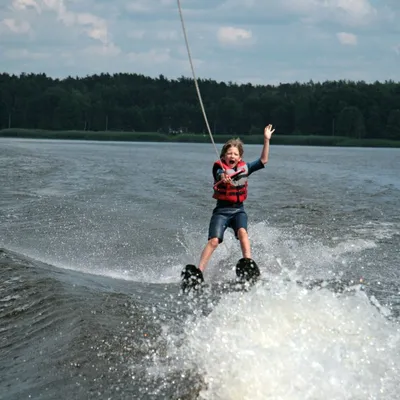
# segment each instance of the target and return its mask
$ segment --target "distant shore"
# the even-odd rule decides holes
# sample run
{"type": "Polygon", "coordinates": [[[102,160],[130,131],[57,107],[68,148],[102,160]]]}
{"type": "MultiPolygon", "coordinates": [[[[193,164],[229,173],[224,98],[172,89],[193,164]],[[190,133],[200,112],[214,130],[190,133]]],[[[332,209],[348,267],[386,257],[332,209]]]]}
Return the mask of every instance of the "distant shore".
{"type": "MultiPolygon", "coordinates": [[[[169,134],[154,132],[135,132],[113,131],[84,131],[62,130],[58,131],[27,129],[20,129],[13,128],[0,130],[0,137],[15,138],[40,139],[79,140],[106,141],[125,141],[148,142],[175,142],[198,143],[208,143],[210,139],[208,134],[169,134]]],[[[400,148],[400,141],[381,139],[359,139],[337,136],[295,135],[286,135],[274,134],[272,143],[275,145],[294,145],[317,146],[358,147],[379,147],[400,148]]],[[[238,136],[247,144],[263,144],[263,135],[250,135],[246,134],[240,135],[226,135],[216,134],[213,135],[215,143],[224,143],[233,136],[238,136]]]]}

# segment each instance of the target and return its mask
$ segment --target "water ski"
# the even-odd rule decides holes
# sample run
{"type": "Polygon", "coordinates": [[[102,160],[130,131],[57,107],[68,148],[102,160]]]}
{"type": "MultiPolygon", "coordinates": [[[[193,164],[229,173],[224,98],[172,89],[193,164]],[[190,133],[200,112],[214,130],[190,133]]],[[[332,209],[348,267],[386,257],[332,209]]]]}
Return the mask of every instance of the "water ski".
{"type": "Polygon", "coordinates": [[[184,267],[184,268],[181,273],[181,289],[185,292],[194,289],[196,290],[200,288],[201,285],[204,281],[203,275],[201,270],[194,265],[190,264],[189,264],[184,267]]]}
{"type": "Polygon", "coordinates": [[[245,282],[254,283],[256,282],[260,275],[260,271],[255,261],[250,258],[242,258],[237,262],[236,267],[236,274],[240,282],[245,282]]]}
{"type": "MultiPolygon", "coordinates": [[[[256,282],[260,275],[260,271],[259,268],[254,260],[249,258],[241,258],[236,265],[236,272],[237,278],[239,283],[248,283],[252,284],[256,282]]],[[[204,281],[204,278],[201,270],[194,265],[189,264],[184,267],[181,273],[181,288],[184,292],[188,292],[192,289],[196,290],[200,289],[204,281]]]]}

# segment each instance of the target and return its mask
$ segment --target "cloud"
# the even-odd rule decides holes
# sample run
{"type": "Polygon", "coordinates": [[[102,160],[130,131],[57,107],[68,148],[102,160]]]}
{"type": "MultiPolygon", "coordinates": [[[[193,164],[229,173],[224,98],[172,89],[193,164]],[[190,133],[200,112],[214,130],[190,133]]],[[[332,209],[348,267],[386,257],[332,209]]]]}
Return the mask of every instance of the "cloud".
{"type": "Polygon", "coordinates": [[[85,48],[81,50],[81,53],[84,53],[89,56],[113,57],[114,57],[120,54],[121,54],[121,49],[113,44],[109,44],[111,45],[103,46],[99,45],[91,46],[85,48]]]}
{"type": "Polygon", "coordinates": [[[130,2],[126,7],[127,10],[133,12],[144,13],[153,11],[152,10],[152,8],[147,4],[143,2],[136,1],[134,2],[130,2]]]}
{"type": "Polygon", "coordinates": [[[109,42],[108,28],[105,20],[96,16],[92,14],[86,13],[79,13],[75,15],[77,23],[82,26],[84,26],[87,28],[85,30],[88,36],[105,44],[109,42]]]}
{"type": "Polygon", "coordinates": [[[106,19],[97,16],[91,13],[86,12],[82,13],[72,11],[66,6],[66,2],[63,0],[12,0],[12,9],[19,13],[22,18],[33,18],[29,13],[30,11],[35,10],[36,14],[53,13],[58,21],[60,21],[67,27],[81,27],[88,37],[106,44],[110,42],[110,38],[109,38],[106,19]]]}
{"type": "Polygon", "coordinates": [[[135,0],[130,2],[126,5],[126,9],[131,12],[140,13],[152,13],[161,9],[159,8],[171,8],[171,6],[176,6],[176,0],[135,0]]]}
{"type": "Polygon", "coordinates": [[[219,43],[223,45],[240,45],[244,43],[249,43],[252,38],[252,31],[240,28],[228,27],[222,27],[218,29],[217,36],[219,43]]]}
{"type": "Polygon", "coordinates": [[[146,64],[160,64],[171,61],[171,52],[168,48],[166,49],[152,49],[146,52],[131,52],[127,54],[128,60],[134,62],[138,62],[146,64]]]}
{"type": "Polygon", "coordinates": [[[36,10],[39,14],[41,10],[36,0],[13,0],[12,3],[12,8],[14,8],[16,10],[23,10],[32,8],[36,10]]]}
{"type": "Polygon", "coordinates": [[[336,35],[340,43],[344,45],[357,45],[358,39],[357,41],[357,36],[353,34],[344,32],[340,32],[336,34],[336,35]]]}
{"type": "Polygon", "coordinates": [[[158,40],[165,41],[174,41],[178,40],[179,36],[177,30],[160,30],[160,31],[156,33],[156,37],[158,40]]]}
{"type": "MultiPolygon", "coordinates": [[[[191,52],[198,77],[223,81],[267,83],[332,79],[350,79],[356,76],[367,81],[394,79],[400,79],[398,64],[400,25],[400,0],[181,0],[191,52]],[[373,52],[376,56],[373,63],[370,56],[373,52]]],[[[0,51],[3,71],[12,73],[27,72],[45,72],[58,77],[106,72],[129,72],[155,76],[162,74],[171,78],[191,75],[176,0],[0,0],[0,51]]]]}
{"type": "Polygon", "coordinates": [[[0,21],[0,32],[4,31],[6,30],[1,28],[8,28],[6,29],[10,32],[17,34],[23,34],[28,33],[31,31],[31,27],[29,23],[26,21],[18,21],[14,19],[8,18],[7,18],[2,21],[0,21]]]}
{"type": "Polygon", "coordinates": [[[346,13],[356,18],[366,18],[375,16],[377,12],[375,8],[370,4],[368,0],[331,0],[332,7],[342,10],[346,13]]]}
{"type": "Polygon", "coordinates": [[[326,21],[330,21],[342,26],[356,26],[369,25],[378,19],[378,12],[376,8],[372,6],[369,0],[286,0],[282,0],[282,5],[284,9],[293,13],[297,14],[303,18],[303,20],[309,23],[320,23],[326,21]]]}
{"type": "Polygon", "coordinates": [[[24,60],[24,59],[28,60],[35,59],[33,60],[49,58],[51,56],[47,53],[43,52],[38,52],[30,51],[27,49],[14,49],[16,50],[11,49],[6,51],[5,54],[6,57],[11,59],[20,60],[24,60]]]}
{"type": "Polygon", "coordinates": [[[143,29],[139,30],[134,30],[127,32],[127,37],[134,39],[143,39],[146,33],[147,32],[143,29]]]}

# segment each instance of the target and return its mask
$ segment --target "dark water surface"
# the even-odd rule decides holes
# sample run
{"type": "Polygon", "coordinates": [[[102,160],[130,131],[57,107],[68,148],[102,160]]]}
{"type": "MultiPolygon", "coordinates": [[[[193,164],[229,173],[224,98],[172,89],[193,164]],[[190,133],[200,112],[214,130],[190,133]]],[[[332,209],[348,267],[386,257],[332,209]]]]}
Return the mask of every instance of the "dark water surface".
{"type": "MultiPolygon", "coordinates": [[[[230,232],[216,252],[205,274],[207,285],[202,296],[188,297],[179,292],[179,272],[185,263],[196,263],[207,238],[208,223],[213,206],[211,168],[215,153],[211,145],[193,144],[119,143],[0,139],[0,399],[85,399],[89,398],[136,399],[398,399],[400,368],[400,151],[395,149],[320,148],[272,146],[270,160],[266,169],[251,175],[247,205],[253,254],[261,269],[263,280],[247,292],[236,291],[226,283],[234,279],[234,266],[240,255],[239,245],[230,232]]],[[[245,160],[251,161],[260,155],[261,146],[245,145],[245,160]]]]}

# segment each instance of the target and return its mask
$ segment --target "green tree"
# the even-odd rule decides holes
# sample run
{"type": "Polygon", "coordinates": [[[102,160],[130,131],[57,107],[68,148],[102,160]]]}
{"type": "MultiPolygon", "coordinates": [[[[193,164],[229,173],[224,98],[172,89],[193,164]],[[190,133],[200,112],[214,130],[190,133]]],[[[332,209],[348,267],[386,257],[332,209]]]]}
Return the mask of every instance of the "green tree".
{"type": "Polygon", "coordinates": [[[358,138],[364,138],[366,133],[363,114],[361,112],[358,108],[353,106],[349,106],[342,109],[339,115],[337,123],[337,128],[339,136],[344,136],[358,138]]]}
{"type": "Polygon", "coordinates": [[[373,105],[368,108],[366,115],[366,137],[369,138],[377,138],[381,136],[382,134],[381,130],[383,126],[380,107],[376,105],[373,105]]]}
{"type": "Polygon", "coordinates": [[[310,133],[311,129],[312,115],[312,105],[311,100],[309,96],[300,96],[295,99],[294,106],[294,130],[299,133],[306,134],[310,133]]]}
{"type": "Polygon", "coordinates": [[[217,112],[219,129],[219,133],[228,133],[230,134],[237,133],[237,125],[241,116],[241,106],[234,98],[230,97],[224,97],[219,100],[217,112]]]}
{"type": "Polygon", "coordinates": [[[400,140],[400,109],[395,109],[397,110],[391,110],[388,119],[386,127],[388,138],[395,140],[400,140]]]}
{"type": "MultiPolygon", "coordinates": [[[[18,76],[0,72],[0,128],[14,127],[43,129],[130,130],[150,131],[182,128],[190,132],[205,133],[206,127],[197,96],[193,79],[185,77],[169,79],[162,75],[153,78],[139,74],[118,73],[113,75],[104,74],[57,79],[41,74],[22,73],[18,76]]],[[[198,79],[205,109],[213,132],[219,133],[240,134],[251,132],[261,133],[266,123],[274,123],[278,132],[288,134],[295,132],[326,135],[338,134],[352,137],[397,138],[397,112],[400,108],[400,84],[392,81],[370,83],[346,81],[333,81],[300,83],[296,82],[277,85],[259,85],[218,82],[210,79],[198,79]]]]}

